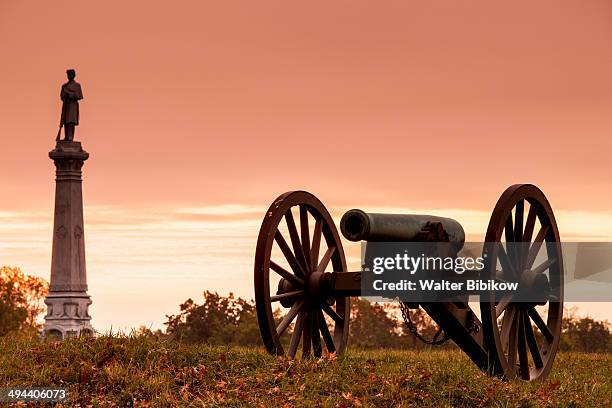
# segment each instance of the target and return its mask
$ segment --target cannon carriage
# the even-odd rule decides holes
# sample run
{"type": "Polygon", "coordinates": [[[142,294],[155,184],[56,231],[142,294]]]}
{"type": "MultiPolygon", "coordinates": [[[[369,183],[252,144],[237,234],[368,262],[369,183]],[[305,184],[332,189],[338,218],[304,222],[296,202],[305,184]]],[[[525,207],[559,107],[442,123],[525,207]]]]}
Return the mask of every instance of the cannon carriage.
{"type": "MultiPolygon", "coordinates": [[[[501,296],[493,291],[479,294],[477,305],[472,308],[467,298],[436,302],[402,302],[402,310],[408,325],[410,316],[409,308],[422,307],[439,327],[444,339],[452,339],[485,373],[509,379],[535,380],[545,378],[550,372],[559,343],[563,308],[563,266],[559,233],[551,206],[541,190],[531,184],[518,184],[510,187],[501,195],[492,213],[484,239],[484,267],[477,272],[482,279],[517,279],[534,291],[542,294],[537,301],[519,301],[510,295],[501,296]]],[[[325,351],[341,355],[347,348],[350,321],[350,297],[362,295],[362,279],[369,278],[367,270],[349,271],[339,233],[329,212],[315,196],[305,191],[292,191],[281,195],[270,206],[261,225],[256,248],[254,271],[255,297],[258,320],[263,342],[268,352],[276,355],[320,357],[325,351]]],[[[340,225],[344,237],[350,241],[381,242],[447,242],[456,254],[464,246],[465,236],[462,226],[453,219],[424,215],[372,214],[361,210],[349,210],[342,218],[340,225]]]]}

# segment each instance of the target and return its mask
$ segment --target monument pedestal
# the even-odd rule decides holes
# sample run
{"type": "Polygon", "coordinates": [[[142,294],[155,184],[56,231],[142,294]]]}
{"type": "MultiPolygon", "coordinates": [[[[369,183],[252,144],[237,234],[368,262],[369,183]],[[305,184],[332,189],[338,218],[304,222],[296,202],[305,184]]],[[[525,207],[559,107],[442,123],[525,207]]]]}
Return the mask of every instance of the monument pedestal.
{"type": "Polygon", "coordinates": [[[80,142],[60,140],[49,154],[56,167],[56,185],[51,274],[49,293],[45,301],[47,309],[43,334],[63,339],[72,336],[94,334],[88,310],[91,300],[87,293],[82,190],[82,167],[89,154],[83,150],[80,142]]]}

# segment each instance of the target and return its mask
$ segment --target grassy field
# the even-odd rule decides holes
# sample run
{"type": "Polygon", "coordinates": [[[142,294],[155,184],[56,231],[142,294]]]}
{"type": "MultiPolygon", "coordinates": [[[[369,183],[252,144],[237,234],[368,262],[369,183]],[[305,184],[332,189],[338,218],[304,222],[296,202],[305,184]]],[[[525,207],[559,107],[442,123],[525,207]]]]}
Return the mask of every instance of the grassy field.
{"type": "Polygon", "coordinates": [[[326,358],[308,361],[293,361],[272,357],[257,349],[213,347],[204,345],[190,346],[143,337],[129,338],[100,337],[96,339],[76,339],[58,343],[28,339],[0,339],[0,386],[64,386],[69,388],[70,400],[62,406],[81,407],[176,407],[223,406],[352,407],[426,406],[430,407],[459,406],[525,407],[536,406],[582,406],[597,407],[612,406],[612,357],[608,354],[559,354],[551,377],[542,383],[510,383],[484,376],[460,351],[364,351],[350,350],[344,358],[326,358]]]}

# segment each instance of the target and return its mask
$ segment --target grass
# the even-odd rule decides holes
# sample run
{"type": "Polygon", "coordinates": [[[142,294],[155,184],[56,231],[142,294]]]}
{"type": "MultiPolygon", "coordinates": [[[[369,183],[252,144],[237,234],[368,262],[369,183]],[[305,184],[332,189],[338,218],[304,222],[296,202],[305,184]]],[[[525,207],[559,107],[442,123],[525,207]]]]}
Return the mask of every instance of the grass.
{"type": "Polygon", "coordinates": [[[612,406],[612,357],[608,354],[559,353],[552,374],[546,381],[538,383],[505,382],[485,376],[459,351],[360,351],[351,348],[344,358],[325,358],[307,361],[292,361],[267,355],[260,349],[217,347],[202,345],[186,345],[142,336],[129,338],[101,337],[94,339],[72,339],[61,343],[28,338],[23,339],[7,338],[0,339],[0,386],[61,386],[69,388],[70,400],[62,406],[79,407],[191,407],[210,406],[349,407],[353,406],[374,407],[415,406],[437,407],[578,406],[595,407],[612,406]]]}

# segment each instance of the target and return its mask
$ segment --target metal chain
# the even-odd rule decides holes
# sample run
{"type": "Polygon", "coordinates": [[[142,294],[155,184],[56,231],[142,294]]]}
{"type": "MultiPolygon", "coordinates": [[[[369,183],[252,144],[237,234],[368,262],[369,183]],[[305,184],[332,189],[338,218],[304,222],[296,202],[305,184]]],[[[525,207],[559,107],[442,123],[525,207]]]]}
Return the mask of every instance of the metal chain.
{"type": "MultiPolygon", "coordinates": [[[[410,314],[410,309],[405,302],[400,302],[400,308],[402,313],[403,319],[407,327],[411,334],[424,343],[430,345],[435,346],[443,344],[451,338],[445,333],[441,327],[440,327],[431,340],[424,338],[419,332],[418,334],[418,329],[411,319],[410,314]],[[444,333],[443,337],[439,340],[439,336],[444,333]]],[[[469,320],[468,333],[476,333],[479,331],[479,327],[476,323],[474,319],[474,315],[471,311],[469,315],[469,320]]]]}
{"type": "Polygon", "coordinates": [[[418,332],[418,328],[416,326],[412,321],[410,315],[410,310],[405,302],[400,302],[400,307],[404,321],[407,327],[411,334],[424,343],[430,345],[434,346],[441,345],[451,338],[445,333],[441,327],[440,327],[431,340],[425,338],[418,332]],[[444,333],[443,337],[439,340],[439,336],[444,333]]]}

